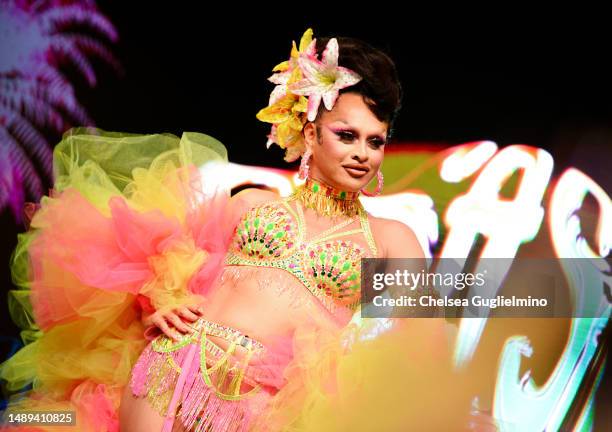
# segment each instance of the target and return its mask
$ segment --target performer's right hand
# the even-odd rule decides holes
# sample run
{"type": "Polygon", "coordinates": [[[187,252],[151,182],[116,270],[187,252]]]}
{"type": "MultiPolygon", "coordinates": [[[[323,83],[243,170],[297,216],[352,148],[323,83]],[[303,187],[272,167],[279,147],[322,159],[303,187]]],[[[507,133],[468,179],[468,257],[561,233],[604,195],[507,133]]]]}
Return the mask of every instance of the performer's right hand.
{"type": "Polygon", "coordinates": [[[178,341],[183,335],[195,332],[189,324],[197,320],[202,316],[203,310],[201,306],[195,305],[187,305],[172,310],[164,311],[163,310],[157,311],[143,318],[143,323],[145,328],[154,325],[162,331],[167,336],[178,341]]]}

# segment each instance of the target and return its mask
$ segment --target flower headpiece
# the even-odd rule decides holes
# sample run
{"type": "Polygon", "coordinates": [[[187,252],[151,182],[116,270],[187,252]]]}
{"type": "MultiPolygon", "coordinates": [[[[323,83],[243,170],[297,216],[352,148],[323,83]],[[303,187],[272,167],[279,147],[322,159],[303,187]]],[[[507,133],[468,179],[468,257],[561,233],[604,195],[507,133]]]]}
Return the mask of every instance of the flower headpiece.
{"type": "Polygon", "coordinates": [[[338,65],[338,41],[334,38],[330,39],[320,59],[316,56],[316,39],[312,38],[313,32],[310,28],[303,34],[298,48],[293,44],[289,60],[279,64],[273,69],[275,73],[268,79],[276,85],[270,96],[269,105],[257,113],[257,119],[272,124],[271,132],[268,136],[267,147],[275,143],[286,150],[285,161],[292,162],[299,158],[305,151],[302,130],[307,121],[314,121],[322,99],[327,110],[331,110],[339,95],[340,90],[358,83],[362,78],[353,71],[338,65]]]}

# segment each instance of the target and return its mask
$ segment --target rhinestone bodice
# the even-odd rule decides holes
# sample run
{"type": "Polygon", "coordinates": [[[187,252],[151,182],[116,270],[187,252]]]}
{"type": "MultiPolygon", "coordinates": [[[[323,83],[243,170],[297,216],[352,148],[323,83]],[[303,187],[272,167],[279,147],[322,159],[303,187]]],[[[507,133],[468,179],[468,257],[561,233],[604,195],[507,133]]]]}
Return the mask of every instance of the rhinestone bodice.
{"type": "Polygon", "coordinates": [[[353,309],[358,305],[360,298],[360,284],[361,258],[377,256],[376,246],[372,236],[366,212],[361,208],[357,216],[333,227],[306,241],[306,227],[302,206],[296,201],[297,212],[289,203],[291,198],[256,205],[243,215],[234,232],[234,237],[225,261],[226,265],[241,265],[280,268],[292,274],[332,313],[338,305],[353,309]],[[351,235],[363,233],[368,248],[345,238],[351,235]],[[358,219],[361,227],[356,229],[340,231],[358,219]]]}

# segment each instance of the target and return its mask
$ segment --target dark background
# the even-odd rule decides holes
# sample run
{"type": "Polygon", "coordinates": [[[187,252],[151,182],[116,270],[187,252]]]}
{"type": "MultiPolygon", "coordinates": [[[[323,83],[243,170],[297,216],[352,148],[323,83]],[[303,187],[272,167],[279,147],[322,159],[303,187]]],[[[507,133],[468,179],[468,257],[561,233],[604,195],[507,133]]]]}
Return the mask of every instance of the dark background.
{"type": "Polygon", "coordinates": [[[313,27],[315,37],[340,35],[360,38],[388,52],[396,62],[405,93],[402,111],[395,127],[396,141],[450,144],[489,138],[502,146],[510,144],[528,144],[546,149],[552,153],[558,167],[575,166],[584,170],[605,188],[611,184],[600,155],[609,155],[612,142],[612,68],[609,61],[609,37],[594,24],[592,29],[579,31],[565,27],[551,31],[517,22],[505,28],[495,22],[449,26],[443,22],[422,22],[407,10],[394,14],[387,8],[359,14],[348,6],[344,14],[331,16],[324,10],[280,13],[272,7],[250,11],[229,3],[231,11],[208,13],[195,7],[171,8],[147,3],[146,12],[124,8],[120,2],[102,2],[99,7],[117,26],[121,39],[115,50],[127,73],[120,79],[101,64],[100,86],[94,90],[83,88],[77,94],[101,129],[141,132],[180,132],[186,130],[201,131],[217,138],[228,147],[231,161],[242,163],[285,167],[280,148],[264,149],[269,126],[256,120],[255,113],[264,106],[274,85],[266,80],[272,73],[271,68],[288,57],[292,39],[297,42],[306,28],[313,27]]]}
{"type": "MultiPolygon", "coordinates": [[[[298,41],[305,29],[312,26],[315,36],[350,36],[360,38],[388,52],[396,62],[404,90],[403,108],[395,127],[395,142],[410,145],[444,146],[487,138],[501,145],[526,144],[547,149],[555,158],[555,175],[571,165],[584,171],[609,192],[612,133],[612,69],[608,60],[610,49],[605,28],[589,20],[586,29],[577,30],[578,19],[551,30],[542,26],[542,21],[502,24],[499,15],[475,22],[439,21],[437,17],[423,18],[406,9],[401,11],[372,3],[366,11],[356,4],[341,4],[346,10],[332,16],[324,6],[301,4],[301,10],[284,12],[285,4],[268,3],[250,11],[236,3],[227,3],[225,12],[202,9],[202,3],[170,7],[167,2],[146,2],[146,9],[127,8],[125,2],[99,2],[100,10],[110,18],[119,32],[120,42],[109,45],[125,69],[124,75],[119,75],[103,62],[92,60],[98,75],[97,87],[91,89],[72,67],[64,70],[74,84],[77,97],[100,129],[139,133],[197,131],[214,136],[228,147],[230,160],[236,163],[284,167],[283,152],[278,147],[264,148],[269,125],[255,120],[255,113],[266,105],[273,86],[267,79],[273,66],[288,58],[292,40],[298,41]]],[[[18,233],[23,230],[6,210],[2,215],[4,237],[1,260],[7,264],[18,233]]],[[[610,420],[604,401],[610,401],[610,372],[606,373],[600,387],[596,413],[596,425],[610,420]]],[[[9,340],[18,333],[5,313],[1,325],[9,340]]],[[[2,266],[3,285],[11,286],[7,265],[2,266]]],[[[7,352],[7,343],[3,343],[3,359],[7,352]]],[[[6,311],[4,295],[0,306],[6,311]]],[[[49,140],[57,143],[59,136],[49,140]]]]}

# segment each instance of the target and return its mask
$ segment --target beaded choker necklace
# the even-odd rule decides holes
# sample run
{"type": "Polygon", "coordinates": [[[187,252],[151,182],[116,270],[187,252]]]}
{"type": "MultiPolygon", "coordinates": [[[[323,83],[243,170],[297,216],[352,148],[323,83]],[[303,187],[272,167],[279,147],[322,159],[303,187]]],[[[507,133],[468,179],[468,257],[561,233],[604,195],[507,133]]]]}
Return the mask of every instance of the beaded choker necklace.
{"type": "Polygon", "coordinates": [[[307,208],[311,208],[321,215],[334,217],[339,216],[353,216],[358,215],[362,207],[361,203],[358,198],[360,192],[354,192],[342,191],[314,179],[308,178],[304,185],[300,186],[293,194],[295,198],[300,200],[303,205],[307,208]]]}

